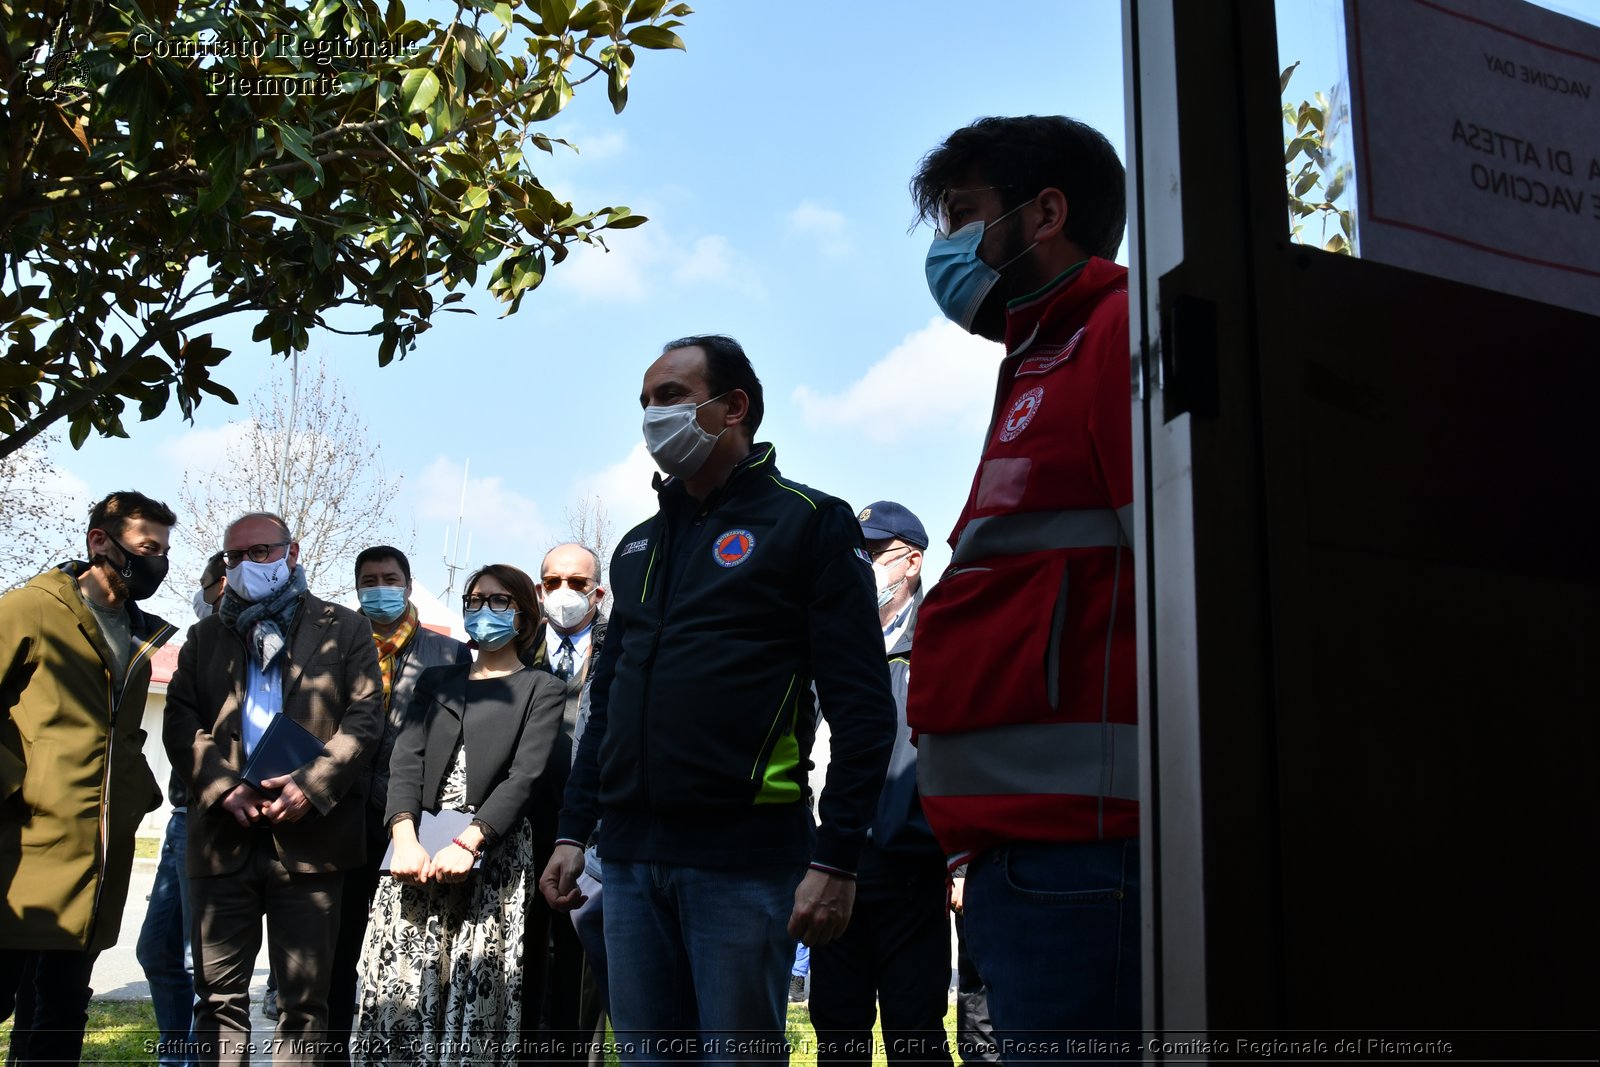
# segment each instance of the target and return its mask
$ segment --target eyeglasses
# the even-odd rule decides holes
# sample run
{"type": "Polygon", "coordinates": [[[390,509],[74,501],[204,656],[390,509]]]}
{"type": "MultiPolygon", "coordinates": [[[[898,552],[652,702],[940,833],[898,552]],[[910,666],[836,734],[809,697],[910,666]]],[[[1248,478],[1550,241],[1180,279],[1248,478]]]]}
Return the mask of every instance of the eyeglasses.
{"type": "Polygon", "coordinates": [[[552,575],[543,578],[542,585],[546,593],[553,593],[565,584],[580,595],[586,595],[595,584],[594,580],[584,576],[563,577],[552,575]]]}
{"type": "Polygon", "coordinates": [[[901,545],[883,549],[876,552],[869,552],[869,557],[874,564],[879,563],[886,554],[897,552],[908,554],[915,549],[910,546],[901,545]]]}
{"type": "Polygon", "coordinates": [[[292,541],[275,542],[251,545],[244,549],[232,549],[224,551],[223,556],[229,566],[235,566],[247,557],[253,562],[260,563],[266,563],[273,549],[290,545],[292,541]]]}
{"type": "Polygon", "coordinates": [[[955,188],[947,189],[939,196],[936,224],[939,233],[947,235],[951,232],[950,225],[950,212],[949,201],[953,196],[1016,188],[1011,184],[1005,184],[966,188],[955,188]]]}
{"type": "Polygon", "coordinates": [[[486,607],[493,611],[502,612],[516,608],[516,603],[511,595],[502,593],[488,594],[469,593],[462,596],[462,603],[464,612],[476,611],[486,607]]]}

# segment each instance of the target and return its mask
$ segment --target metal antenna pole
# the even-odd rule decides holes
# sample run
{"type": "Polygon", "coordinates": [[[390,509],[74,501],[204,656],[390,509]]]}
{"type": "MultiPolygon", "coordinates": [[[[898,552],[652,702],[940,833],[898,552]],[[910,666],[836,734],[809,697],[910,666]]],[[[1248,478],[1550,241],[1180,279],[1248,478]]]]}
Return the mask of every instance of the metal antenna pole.
{"type": "Polygon", "coordinates": [[[291,394],[288,425],[282,445],[276,507],[276,513],[287,521],[285,514],[287,495],[287,485],[290,468],[290,459],[294,441],[294,433],[297,416],[298,372],[298,351],[291,354],[292,363],[291,378],[291,394]]]}

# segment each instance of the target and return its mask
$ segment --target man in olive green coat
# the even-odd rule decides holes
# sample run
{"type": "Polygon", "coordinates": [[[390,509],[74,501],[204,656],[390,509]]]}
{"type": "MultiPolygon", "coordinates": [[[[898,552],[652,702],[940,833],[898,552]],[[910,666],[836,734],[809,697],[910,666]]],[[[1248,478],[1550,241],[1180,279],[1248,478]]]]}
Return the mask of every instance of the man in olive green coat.
{"type": "Polygon", "coordinates": [[[141,611],[136,603],[152,595],[165,577],[169,536],[176,517],[165,505],[132,491],[107,496],[91,511],[87,543],[90,561],[66,563],[0,598],[0,890],[0,1021],[16,1013],[10,1063],[78,1061],[81,1051],[94,959],[117,940],[131,872],[134,832],[144,813],[159,806],[162,795],[142,752],[146,734],[140,729],[154,653],[174,632],[174,626],[141,611]]]}

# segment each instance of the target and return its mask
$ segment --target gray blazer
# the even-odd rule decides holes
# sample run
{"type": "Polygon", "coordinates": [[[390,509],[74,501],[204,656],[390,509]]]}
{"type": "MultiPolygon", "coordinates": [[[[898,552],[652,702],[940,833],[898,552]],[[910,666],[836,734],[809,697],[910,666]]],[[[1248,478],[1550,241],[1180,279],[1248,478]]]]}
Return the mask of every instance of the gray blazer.
{"type": "Polygon", "coordinates": [[[499,836],[511,831],[529,811],[531,801],[546,778],[566,770],[567,746],[556,744],[562,733],[563,688],[559,680],[544,670],[525,669],[499,680],[507,689],[507,702],[521,711],[520,717],[494,713],[482,705],[467,705],[466,686],[470,664],[430,668],[420,676],[402,729],[391,754],[386,823],[405,813],[417,818],[422,810],[437,811],[439,794],[458,741],[464,737],[467,755],[467,803],[475,809],[477,821],[499,836]]]}

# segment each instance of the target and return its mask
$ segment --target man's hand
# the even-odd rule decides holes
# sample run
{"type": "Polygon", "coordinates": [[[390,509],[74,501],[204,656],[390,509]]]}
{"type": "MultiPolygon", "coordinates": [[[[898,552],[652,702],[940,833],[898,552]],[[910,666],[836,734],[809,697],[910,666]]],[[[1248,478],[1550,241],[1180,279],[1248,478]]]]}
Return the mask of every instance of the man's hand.
{"type": "Polygon", "coordinates": [[[264,820],[263,811],[268,802],[258,791],[248,784],[241,782],[222,799],[222,806],[244,827],[249,828],[264,820]]]}
{"type": "Polygon", "coordinates": [[[964,876],[954,876],[950,883],[950,910],[957,915],[962,914],[964,909],[964,876]]]}
{"type": "Polygon", "coordinates": [[[312,811],[311,802],[290,775],[283,775],[261,781],[263,788],[281,790],[278,798],[264,805],[261,810],[262,815],[275,824],[297,822],[312,811]]]}
{"type": "Polygon", "coordinates": [[[397,834],[390,869],[391,876],[402,883],[416,885],[424,882],[424,874],[429,864],[428,852],[415,839],[413,834],[409,840],[400,838],[397,834]]]}
{"type": "Polygon", "coordinates": [[[474,854],[458,844],[451,842],[437,852],[429,863],[423,880],[442,883],[456,883],[463,882],[472,869],[475,861],[474,854]]]}
{"type": "Polygon", "coordinates": [[[795,892],[795,905],[787,927],[789,936],[814,948],[828,943],[843,933],[852,915],[857,883],[850,877],[809,869],[795,892]]]}
{"type": "Polygon", "coordinates": [[[546,901],[553,910],[569,911],[583,904],[588,898],[577,888],[577,877],[584,871],[584,849],[575,845],[564,843],[557,845],[539,880],[539,887],[546,901]]]}

